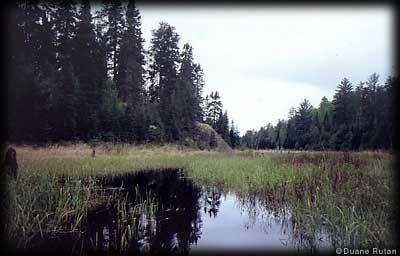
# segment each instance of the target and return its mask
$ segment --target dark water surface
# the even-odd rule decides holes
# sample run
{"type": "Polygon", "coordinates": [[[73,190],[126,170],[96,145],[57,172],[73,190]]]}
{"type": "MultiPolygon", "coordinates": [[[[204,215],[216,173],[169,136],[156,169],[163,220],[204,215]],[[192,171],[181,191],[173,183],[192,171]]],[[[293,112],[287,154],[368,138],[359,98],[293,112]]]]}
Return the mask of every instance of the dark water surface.
{"type": "MultiPolygon", "coordinates": [[[[155,210],[135,215],[131,224],[136,231],[124,243],[129,245],[123,249],[129,252],[158,253],[156,252],[190,253],[216,251],[281,251],[325,250],[331,248],[328,236],[322,231],[316,235],[315,239],[306,239],[294,231],[289,208],[271,208],[268,203],[257,195],[241,195],[219,189],[215,186],[196,186],[190,178],[186,178],[181,170],[165,170],[163,171],[149,171],[111,178],[105,177],[101,179],[101,186],[108,188],[118,188],[122,195],[127,195],[127,201],[133,205],[138,203],[138,196],[142,197],[141,201],[152,198],[155,210]]],[[[59,237],[52,242],[53,246],[59,245],[69,250],[73,247],[77,250],[88,251],[96,250],[101,252],[120,250],[122,246],[121,238],[123,231],[118,226],[120,219],[115,207],[103,207],[90,212],[85,223],[85,229],[79,237],[67,236],[59,237]]]]}

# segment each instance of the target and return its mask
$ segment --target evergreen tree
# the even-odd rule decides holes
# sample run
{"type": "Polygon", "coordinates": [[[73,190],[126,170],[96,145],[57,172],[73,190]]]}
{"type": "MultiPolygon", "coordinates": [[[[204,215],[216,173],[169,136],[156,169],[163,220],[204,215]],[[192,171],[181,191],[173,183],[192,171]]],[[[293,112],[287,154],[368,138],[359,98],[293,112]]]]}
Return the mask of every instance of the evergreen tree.
{"type": "Polygon", "coordinates": [[[121,122],[123,118],[124,112],[123,104],[119,101],[118,96],[118,92],[114,82],[111,80],[107,80],[103,89],[102,98],[101,118],[103,122],[102,127],[102,133],[100,137],[104,140],[112,141],[117,140],[122,127],[121,122]]]}
{"type": "Polygon", "coordinates": [[[353,102],[353,93],[352,89],[353,89],[352,85],[348,79],[344,78],[339,85],[334,96],[333,105],[334,105],[333,114],[333,122],[335,127],[338,128],[342,125],[344,125],[349,128],[352,123],[352,118],[354,115],[354,109],[352,104],[353,102]]]}
{"type": "Polygon", "coordinates": [[[178,48],[179,37],[175,30],[175,28],[168,24],[163,22],[161,22],[158,29],[153,31],[153,38],[151,39],[150,54],[151,59],[149,75],[151,83],[150,88],[150,95],[151,101],[157,103],[164,128],[164,136],[167,141],[174,141],[179,140],[181,134],[179,129],[177,111],[179,108],[179,102],[176,98],[179,94],[177,90],[177,86],[179,54],[179,46],[178,48]]]}
{"type": "Polygon", "coordinates": [[[216,90],[214,94],[214,92],[211,92],[209,99],[210,99],[208,107],[208,120],[210,125],[215,129],[217,129],[217,122],[220,118],[222,113],[222,102],[219,94],[216,90]]]}
{"type": "Polygon", "coordinates": [[[309,103],[309,102],[306,98],[300,105],[298,110],[296,111],[294,119],[295,119],[296,142],[296,148],[305,149],[307,145],[312,137],[311,135],[311,131],[313,123],[313,108],[309,103]]]}
{"type": "Polygon", "coordinates": [[[202,106],[202,112],[203,114],[202,121],[208,124],[211,124],[211,118],[209,113],[210,101],[209,95],[206,95],[206,96],[203,101],[202,106]]]}
{"type": "Polygon", "coordinates": [[[331,124],[330,124],[328,112],[325,112],[324,117],[323,115],[323,120],[320,133],[319,146],[320,144],[321,149],[328,149],[329,147],[329,142],[331,135],[331,124]]]}
{"type": "Polygon", "coordinates": [[[276,135],[274,143],[279,151],[283,147],[286,136],[286,123],[282,120],[279,119],[277,124],[275,128],[275,133],[276,135]]]}
{"type": "Polygon", "coordinates": [[[249,130],[248,129],[241,139],[241,145],[248,148],[253,149],[255,149],[257,147],[257,143],[258,143],[256,139],[256,131],[254,130],[249,130]]]}
{"type": "Polygon", "coordinates": [[[230,141],[229,145],[233,148],[235,148],[239,146],[240,144],[240,137],[239,132],[236,126],[235,125],[233,119],[231,122],[229,135],[230,139],[230,141]]]}
{"type": "Polygon", "coordinates": [[[285,140],[283,146],[284,144],[284,148],[292,149],[295,147],[296,143],[296,135],[295,116],[295,109],[292,107],[289,112],[289,118],[287,124],[287,132],[285,140]]]}
{"type": "MultiPolygon", "coordinates": [[[[394,117],[398,112],[394,110],[394,99],[398,85],[398,77],[389,77],[384,85],[379,84],[379,76],[374,73],[365,82],[361,82],[354,90],[349,80],[345,78],[339,84],[332,103],[324,96],[318,108],[314,109],[307,100],[303,101],[297,111],[291,108],[288,120],[279,120],[275,127],[270,124],[255,131],[247,131],[241,139],[238,130],[232,121],[230,126],[227,111],[223,111],[221,98],[217,90],[203,99],[204,73],[200,65],[194,62],[192,46],[184,44],[181,54],[178,47],[179,37],[171,25],[163,23],[154,31],[149,53],[150,61],[145,59],[141,29],[140,14],[133,1],[128,2],[125,17],[121,2],[105,2],[103,9],[97,12],[96,21],[92,15],[89,1],[83,0],[77,13],[75,2],[60,1],[55,4],[43,2],[15,2],[7,17],[7,72],[7,135],[10,141],[40,143],[49,141],[100,138],[113,141],[123,139],[128,142],[161,141],[181,141],[194,136],[196,121],[203,121],[209,124],[234,148],[240,145],[255,149],[271,148],[332,149],[338,150],[381,149],[393,149],[395,137],[394,117]],[[149,68],[149,85],[145,84],[144,72],[146,63],[149,68]]],[[[210,146],[216,146],[216,133],[210,137],[210,146]]]]}
{"type": "Polygon", "coordinates": [[[327,120],[326,121],[326,125],[331,125],[333,116],[333,111],[334,105],[324,96],[321,100],[320,104],[317,111],[318,117],[318,125],[322,127],[323,126],[325,121],[324,120],[326,115],[327,120]]]}
{"type": "Polygon", "coordinates": [[[373,73],[366,82],[366,87],[364,91],[365,95],[364,101],[362,102],[364,109],[363,114],[365,122],[365,127],[363,135],[362,143],[368,148],[375,148],[377,139],[375,135],[378,128],[378,110],[381,106],[377,106],[377,92],[379,84],[379,76],[375,73],[373,73]]]}
{"type": "Polygon", "coordinates": [[[120,52],[120,45],[122,38],[124,26],[123,13],[122,4],[120,0],[114,1],[104,1],[104,5],[102,9],[99,14],[102,22],[101,26],[105,31],[103,36],[107,54],[107,65],[108,73],[109,77],[113,79],[113,81],[117,81],[118,73],[118,67],[120,52]]]}
{"type": "Polygon", "coordinates": [[[265,127],[261,127],[259,131],[255,133],[256,140],[256,144],[255,149],[272,149],[276,147],[275,143],[276,139],[276,135],[274,127],[269,123],[265,127]]]}
{"type": "Polygon", "coordinates": [[[219,115],[219,118],[216,123],[216,130],[227,143],[229,144],[230,137],[229,136],[229,118],[226,109],[224,113],[222,113],[222,109],[219,115]]]}
{"type": "Polygon", "coordinates": [[[146,132],[147,128],[144,116],[145,111],[144,106],[145,89],[144,88],[144,56],[143,41],[141,27],[140,14],[133,0],[128,3],[126,14],[126,29],[124,30],[118,59],[119,63],[117,69],[118,69],[117,86],[120,99],[127,104],[126,105],[125,130],[127,134],[133,133],[134,137],[129,140],[145,141],[146,137],[146,132]]]}
{"type": "Polygon", "coordinates": [[[54,112],[57,104],[54,100],[53,94],[55,90],[57,82],[56,65],[56,50],[55,46],[56,34],[53,28],[55,11],[53,9],[54,6],[48,3],[41,3],[38,7],[39,11],[40,29],[37,30],[37,50],[34,51],[37,65],[36,72],[38,90],[37,93],[34,97],[40,104],[35,104],[33,110],[36,127],[35,137],[37,142],[43,142],[52,141],[54,138],[54,128],[52,122],[54,119],[54,112]]]}
{"type": "Polygon", "coordinates": [[[179,124],[180,129],[182,132],[184,137],[192,137],[195,127],[195,123],[198,119],[199,121],[200,113],[198,113],[200,107],[199,104],[200,102],[197,98],[197,88],[195,82],[195,65],[193,61],[193,48],[188,44],[183,45],[183,50],[181,54],[181,63],[178,76],[177,100],[180,107],[178,108],[179,124]]]}
{"type": "Polygon", "coordinates": [[[333,114],[333,125],[336,132],[333,136],[331,140],[331,146],[336,149],[341,149],[339,148],[347,149],[351,147],[351,141],[343,141],[348,139],[352,139],[352,131],[353,121],[355,114],[354,98],[354,94],[352,85],[348,79],[344,78],[339,85],[334,96],[333,105],[334,105],[333,114]]]}
{"type": "Polygon", "coordinates": [[[383,141],[386,141],[385,148],[389,149],[393,149],[394,146],[393,143],[397,134],[394,132],[397,130],[394,126],[394,120],[398,120],[398,111],[395,111],[396,98],[397,100],[399,95],[399,85],[398,78],[391,76],[386,80],[384,87],[385,93],[383,103],[384,101],[384,113],[383,117],[385,121],[386,135],[388,139],[383,141]]]}
{"type": "Polygon", "coordinates": [[[7,116],[9,136],[17,141],[25,140],[39,142],[46,139],[46,128],[49,127],[48,122],[49,118],[51,84],[44,82],[46,78],[54,77],[54,71],[50,67],[55,65],[55,54],[54,49],[51,44],[54,40],[54,34],[49,25],[48,17],[50,14],[46,10],[46,6],[35,3],[30,4],[28,3],[18,2],[10,9],[11,11],[7,18],[8,27],[7,28],[10,36],[8,56],[8,82],[12,81],[12,86],[9,86],[7,91],[8,95],[7,108],[12,111],[12,114],[7,116]]]}
{"type": "Polygon", "coordinates": [[[93,138],[100,132],[101,128],[99,111],[102,104],[101,100],[103,91],[102,86],[104,82],[104,77],[101,73],[102,70],[97,69],[96,61],[100,59],[100,54],[97,50],[99,46],[96,40],[95,28],[93,24],[92,19],[90,3],[87,1],[83,1],[79,12],[76,33],[74,40],[75,45],[73,55],[73,63],[76,77],[80,86],[80,93],[78,101],[79,102],[78,123],[79,137],[86,140],[93,138]]]}
{"type": "Polygon", "coordinates": [[[139,11],[136,7],[134,1],[129,1],[126,13],[126,23],[121,42],[120,53],[118,58],[119,62],[118,67],[118,73],[117,86],[119,90],[119,96],[123,102],[127,102],[134,103],[142,101],[144,90],[144,51],[143,46],[144,40],[142,37],[140,15],[139,11]]]}
{"type": "Polygon", "coordinates": [[[75,139],[78,134],[77,127],[78,102],[79,86],[76,76],[74,74],[73,67],[71,63],[67,63],[61,70],[58,71],[59,80],[58,81],[58,89],[55,95],[57,104],[55,110],[57,118],[55,121],[56,137],[57,138],[65,140],[71,140],[75,139]]]}
{"type": "Polygon", "coordinates": [[[79,82],[76,76],[73,64],[73,54],[75,50],[75,45],[74,38],[76,34],[76,21],[77,15],[74,3],[63,1],[61,1],[56,9],[54,22],[56,31],[57,71],[57,86],[55,89],[54,96],[56,99],[57,105],[55,108],[55,115],[56,117],[54,126],[56,132],[55,137],[61,139],[68,140],[75,139],[78,134],[76,129],[77,127],[77,117],[79,98],[79,82]]]}
{"type": "Polygon", "coordinates": [[[204,72],[200,65],[201,64],[194,64],[194,75],[195,95],[195,99],[194,106],[196,107],[195,112],[196,120],[198,121],[202,121],[205,114],[203,111],[203,101],[204,103],[203,94],[203,89],[205,84],[204,79],[204,72]]]}

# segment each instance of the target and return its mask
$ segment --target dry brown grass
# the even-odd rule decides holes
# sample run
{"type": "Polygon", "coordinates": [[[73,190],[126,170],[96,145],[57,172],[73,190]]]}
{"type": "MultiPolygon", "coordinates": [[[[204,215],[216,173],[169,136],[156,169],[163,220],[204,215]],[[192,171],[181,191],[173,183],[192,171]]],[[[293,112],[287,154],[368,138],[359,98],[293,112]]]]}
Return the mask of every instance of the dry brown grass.
{"type": "MultiPolygon", "coordinates": [[[[149,144],[137,145],[125,143],[120,143],[102,142],[95,145],[96,156],[102,156],[117,155],[141,157],[151,156],[155,154],[172,155],[179,155],[179,156],[201,152],[200,150],[191,147],[173,144],[167,144],[161,145],[149,144]]],[[[16,149],[18,161],[41,160],[56,158],[75,158],[88,157],[92,156],[93,146],[85,143],[75,143],[77,144],[57,145],[50,145],[43,147],[28,145],[17,145],[13,144],[7,145],[16,149]]]]}

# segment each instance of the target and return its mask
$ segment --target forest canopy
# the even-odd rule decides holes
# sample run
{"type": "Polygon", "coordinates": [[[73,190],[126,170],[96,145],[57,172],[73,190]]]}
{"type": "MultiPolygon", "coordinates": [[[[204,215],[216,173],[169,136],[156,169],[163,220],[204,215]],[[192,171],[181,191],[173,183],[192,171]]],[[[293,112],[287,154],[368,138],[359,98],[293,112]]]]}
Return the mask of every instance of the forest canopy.
{"type": "Polygon", "coordinates": [[[160,22],[158,27],[153,30],[149,49],[144,49],[144,40],[141,29],[141,15],[134,1],[123,2],[119,1],[101,3],[100,10],[94,11],[89,1],[61,1],[56,3],[41,2],[35,3],[19,2],[10,7],[7,16],[7,102],[6,122],[7,140],[19,143],[54,143],[62,141],[120,141],[132,143],[163,142],[180,143],[190,141],[196,136],[196,122],[208,123],[232,148],[241,147],[264,149],[360,150],[367,149],[392,149],[394,139],[394,92],[398,82],[397,77],[389,77],[382,83],[375,72],[365,81],[355,86],[346,78],[339,82],[332,102],[323,96],[318,107],[313,107],[306,98],[298,108],[290,110],[288,119],[282,119],[274,126],[270,124],[257,130],[248,131],[241,137],[234,121],[229,119],[227,110],[223,108],[220,92],[214,91],[204,96],[204,69],[194,59],[192,46],[186,42],[179,48],[180,36],[171,24],[160,22]]]}
{"type": "Polygon", "coordinates": [[[249,148],[260,149],[279,149],[283,148],[290,149],[321,150],[329,149],[336,150],[393,149],[394,137],[394,118],[396,114],[394,103],[399,78],[389,77],[383,85],[379,81],[379,75],[373,73],[365,82],[361,82],[355,87],[346,77],[339,83],[336,90],[332,102],[323,96],[318,107],[313,107],[307,99],[301,102],[297,109],[293,108],[289,111],[289,116],[287,120],[279,120],[275,127],[270,124],[255,131],[247,131],[242,139],[242,144],[249,148]]]}
{"type": "Polygon", "coordinates": [[[11,7],[8,17],[8,57],[9,61],[7,95],[7,123],[8,141],[41,143],[76,140],[90,141],[94,139],[110,141],[141,142],[179,142],[194,136],[196,122],[206,122],[213,126],[225,139],[229,136],[227,112],[223,113],[222,103],[218,92],[212,92],[205,103],[203,98],[204,76],[202,67],[193,58],[193,47],[186,42],[181,50],[178,45],[180,38],[174,27],[162,21],[152,32],[151,46],[148,50],[144,50],[141,26],[141,17],[134,1],[123,3],[119,1],[105,2],[98,11],[94,12],[89,1],[84,1],[78,4],[69,1],[52,4],[45,2],[30,4],[22,2],[11,7]]]}

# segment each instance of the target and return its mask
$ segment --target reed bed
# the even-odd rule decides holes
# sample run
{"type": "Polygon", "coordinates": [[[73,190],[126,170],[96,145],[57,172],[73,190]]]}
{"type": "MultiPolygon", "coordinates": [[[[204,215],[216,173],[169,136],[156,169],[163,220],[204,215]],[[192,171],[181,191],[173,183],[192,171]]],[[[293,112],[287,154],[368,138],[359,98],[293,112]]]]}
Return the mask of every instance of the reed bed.
{"type": "MultiPolygon", "coordinates": [[[[96,182],[99,177],[112,175],[116,176],[142,170],[180,168],[199,185],[210,184],[241,193],[255,193],[270,204],[289,206],[292,211],[291,221],[298,233],[310,237],[322,227],[330,232],[332,245],[356,248],[387,247],[395,244],[395,215],[393,211],[394,172],[392,155],[384,152],[266,152],[239,151],[229,152],[200,151],[185,147],[170,145],[156,147],[104,144],[95,146],[96,156],[92,157],[93,146],[84,144],[38,148],[27,146],[15,146],[20,167],[18,179],[1,178],[5,185],[5,200],[9,214],[6,229],[9,240],[18,248],[28,248],[35,238],[58,232],[80,232],[81,225],[90,210],[102,204],[109,204],[123,200],[116,195],[108,195],[101,191],[96,182]]],[[[130,223],[129,214],[135,206],[120,207],[121,220],[130,223]]],[[[132,224],[126,224],[122,230],[125,243],[133,235],[132,224]]],[[[155,211],[150,204],[139,209],[145,211],[155,211]]]]}

